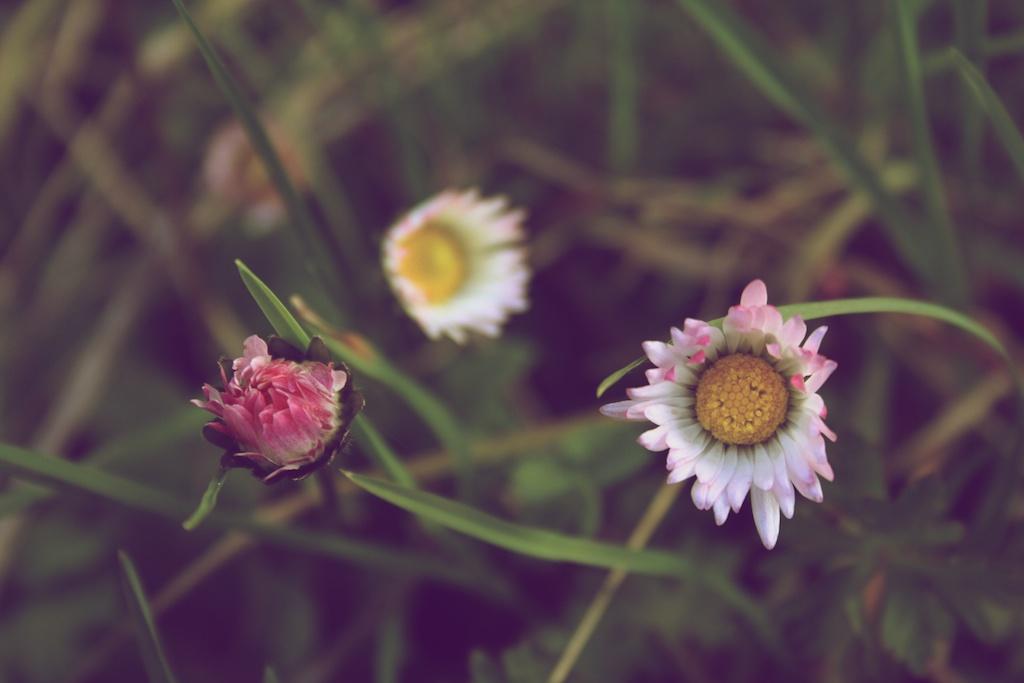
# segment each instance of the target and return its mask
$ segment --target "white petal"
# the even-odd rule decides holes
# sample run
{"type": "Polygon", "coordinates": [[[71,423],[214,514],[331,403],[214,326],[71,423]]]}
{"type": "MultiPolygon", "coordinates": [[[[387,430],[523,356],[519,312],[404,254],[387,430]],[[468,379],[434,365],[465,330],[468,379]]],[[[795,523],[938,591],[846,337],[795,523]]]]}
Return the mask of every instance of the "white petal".
{"type": "Polygon", "coordinates": [[[778,336],[779,342],[785,347],[796,347],[804,337],[806,333],[806,324],[800,316],[792,316],[782,327],[778,336]]]}
{"type": "Polygon", "coordinates": [[[659,382],[643,386],[627,389],[627,395],[633,399],[660,399],[680,396],[684,395],[683,389],[673,382],[669,381],[657,381],[659,382]]]}
{"type": "Polygon", "coordinates": [[[774,466],[763,445],[758,444],[754,446],[753,459],[753,482],[756,487],[765,490],[771,490],[774,480],[774,466]]]}
{"type": "Polygon", "coordinates": [[[667,462],[672,463],[682,461],[692,461],[696,462],[697,458],[706,450],[706,442],[703,444],[686,444],[681,447],[677,448],[670,447],[667,462]]]}
{"type": "Polygon", "coordinates": [[[701,510],[706,510],[710,508],[714,501],[709,498],[710,484],[706,483],[702,483],[699,481],[695,481],[691,489],[691,495],[694,505],[701,510]]]}
{"type": "Polygon", "coordinates": [[[753,456],[746,453],[742,453],[737,456],[737,467],[726,489],[726,494],[733,511],[738,512],[751,487],[753,474],[753,456]]]}
{"type": "Polygon", "coordinates": [[[821,369],[814,372],[812,376],[805,382],[805,386],[808,393],[816,393],[835,370],[838,364],[834,361],[828,360],[821,369]]]}
{"type": "Polygon", "coordinates": [[[782,447],[776,443],[770,444],[767,448],[774,466],[774,479],[772,491],[784,515],[788,518],[793,517],[795,505],[795,493],[793,485],[789,477],[784,453],[782,447]]]}
{"type": "Polygon", "coordinates": [[[728,517],[730,510],[729,504],[726,498],[723,496],[716,499],[713,504],[713,508],[716,522],[717,525],[722,526],[728,517]]]}
{"type": "Polygon", "coordinates": [[[667,443],[670,448],[677,448],[684,449],[696,447],[702,450],[710,439],[708,434],[699,423],[688,422],[681,420],[675,423],[667,438],[667,443]]]}
{"type": "Polygon", "coordinates": [[[815,502],[822,502],[823,498],[823,491],[819,480],[815,475],[810,483],[806,483],[798,481],[794,481],[793,483],[797,490],[806,498],[815,502]]]}
{"type": "Polygon", "coordinates": [[[725,454],[724,450],[720,444],[716,444],[703,453],[697,461],[696,470],[697,478],[700,482],[705,483],[710,482],[718,473],[721,469],[725,458],[725,454]]]}
{"type": "Polygon", "coordinates": [[[696,439],[690,439],[685,436],[685,430],[675,429],[670,430],[666,441],[667,445],[670,450],[669,459],[687,459],[694,458],[704,450],[708,441],[708,437],[702,433],[698,435],[696,439]]]}
{"type": "Polygon", "coordinates": [[[751,508],[757,530],[764,546],[770,550],[775,546],[778,538],[780,522],[780,511],[778,503],[773,494],[761,490],[755,487],[751,491],[751,508]]]}
{"type": "Polygon", "coordinates": [[[789,477],[794,480],[798,480],[809,484],[814,476],[808,461],[808,447],[802,438],[795,438],[785,431],[781,431],[778,436],[783,453],[789,477]]]}
{"type": "Polygon", "coordinates": [[[686,409],[673,406],[662,403],[657,403],[648,407],[643,411],[646,418],[655,424],[660,425],[675,421],[682,417],[686,417],[690,413],[686,409]]]}
{"type": "Polygon", "coordinates": [[[680,483],[693,476],[695,467],[695,460],[682,462],[672,467],[667,479],[667,483],[672,484],[680,483]]]}
{"type": "Polygon", "coordinates": [[[666,367],[674,365],[676,361],[676,353],[674,348],[663,342],[657,341],[647,341],[642,343],[642,349],[650,361],[655,365],[659,367],[666,367]]]}
{"type": "Polygon", "coordinates": [[[666,439],[669,432],[669,426],[660,426],[653,429],[646,431],[639,435],[637,440],[640,445],[647,449],[655,452],[665,450],[667,447],[666,439]]]}
{"type": "Polygon", "coordinates": [[[603,415],[607,417],[624,420],[643,420],[643,417],[636,418],[627,416],[627,412],[636,402],[631,400],[627,400],[603,405],[599,408],[599,412],[603,415]]]}
{"type": "Polygon", "coordinates": [[[716,501],[720,499],[727,500],[723,495],[737,467],[737,452],[735,447],[729,447],[725,452],[722,464],[720,469],[711,483],[711,488],[709,492],[709,499],[716,501]]]}

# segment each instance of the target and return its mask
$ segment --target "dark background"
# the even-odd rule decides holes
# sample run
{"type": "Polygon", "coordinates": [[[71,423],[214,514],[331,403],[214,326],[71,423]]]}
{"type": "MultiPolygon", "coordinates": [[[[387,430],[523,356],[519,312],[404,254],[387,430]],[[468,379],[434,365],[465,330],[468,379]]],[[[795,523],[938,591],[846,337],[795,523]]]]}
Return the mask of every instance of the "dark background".
{"type": "MultiPolygon", "coordinates": [[[[44,455],[93,464],[192,504],[199,499],[219,454],[198,437],[204,414],[187,403],[248,334],[272,332],[238,278],[233,260],[240,257],[283,298],[298,293],[339,328],[362,335],[448,406],[474,449],[474,506],[511,521],[623,544],[664,477],[664,458],[634,444],[639,427],[604,420],[594,391],[600,380],[687,317],[718,318],[751,278],[764,278],[773,304],[864,295],[924,298],[959,308],[992,329],[1017,358],[1024,286],[1021,185],[1011,154],[945,51],[957,45],[979,68],[1016,123],[1024,120],[1024,6],[1010,1],[922,0],[907,3],[917,29],[930,132],[915,116],[895,33],[894,3],[725,2],[776,62],[914,220],[894,227],[842,170],[812,125],[776,106],[679,2],[667,0],[193,1],[187,5],[262,118],[279,129],[329,270],[327,286],[307,272],[308,245],[284,215],[268,227],[204,182],[203,165],[213,135],[233,114],[171,2],[31,0],[0,5],[0,437],[44,455]],[[478,187],[526,209],[533,278],[530,311],[511,319],[501,339],[430,343],[392,297],[379,267],[379,239],[409,207],[445,188],[478,187]],[[956,241],[945,251],[927,187],[939,187],[956,241]],[[914,138],[932,140],[941,176],[932,184],[914,138]]],[[[776,628],[782,647],[773,652],[723,600],[685,581],[634,576],[626,582],[570,676],[570,681],[858,680],[1013,681],[1024,677],[1020,604],[1022,544],[1013,389],[1004,360],[973,337],[936,321],[902,316],[834,317],[822,351],[840,364],[823,393],[839,442],[829,449],[836,476],[820,506],[802,500],[771,553],[761,547],[746,507],[721,528],[680,499],[650,542],[751,590],[776,628]]],[[[498,582],[494,591],[444,582],[268,543],[237,545],[215,527],[184,533],[178,523],[69,488],[45,496],[6,475],[0,497],[0,679],[14,681],[136,681],[145,675],[118,580],[117,548],[135,558],[172,666],[181,681],[256,681],[270,664],[283,681],[545,681],[605,571],[527,558],[452,534],[442,542],[407,513],[339,482],[339,508],[322,506],[314,479],[269,488],[238,472],[225,487],[218,510],[267,514],[275,521],[437,558],[498,582]]],[[[369,414],[424,487],[454,497],[451,460],[400,394],[359,377],[369,414]]],[[[348,470],[371,471],[374,463],[355,445],[337,461],[348,470]]]]}

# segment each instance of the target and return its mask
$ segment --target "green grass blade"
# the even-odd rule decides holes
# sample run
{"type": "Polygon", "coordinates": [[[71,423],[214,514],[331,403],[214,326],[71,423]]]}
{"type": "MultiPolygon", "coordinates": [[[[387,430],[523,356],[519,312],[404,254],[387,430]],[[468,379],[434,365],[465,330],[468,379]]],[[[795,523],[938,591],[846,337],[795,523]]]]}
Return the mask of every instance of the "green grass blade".
{"type": "MultiPolygon", "coordinates": [[[[206,526],[215,529],[244,532],[271,544],[371,566],[401,575],[425,576],[472,588],[481,588],[485,582],[443,561],[417,553],[400,551],[357,540],[261,522],[236,514],[214,512],[206,520],[206,526]]],[[[89,494],[131,509],[153,513],[177,523],[191,512],[191,505],[146,485],[84,465],[28,451],[12,445],[0,443],[0,469],[16,476],[40,482],[55,487],[89,494]]]]}
{"type": "Polygon", "coordinates": [[[165,656],[148,601],[132,560],[124,551],[117,551],[120,565],[122,587],[134,625],[136,636],[149,680],[153,683],[172,683],[176,681],[165,656]]]}
{"type": "Polygon", "coordinates": [[[264,670],[263,683],[279,683],[280,680],[273,668],[267,665],[264,670]]]}
{"type": "Polygon", "coordinates": [[[313,220],[304,202],[297,192],[254,109],[225,67],[213,47],[201,32],[181,0],[171,0],[191,32],[212,75],[244,126],[255,151],[263,162],[273,185],[285,202],[291,221],[304,244],[308,257],[307,265],[329,291],[338,291],[338,282],[325,245],[321,241],[313,220]]]}
{"type": "Polygon", "coordinates": [[[236,259],[235,263],[244,284],[252,297],[278,335],[298,348],[304,350],[308,347],[311,337],[288,310],[272,290],[240,260],[236,259]]]}
{"type": "Polygon", "coordinates": [[[632,361],[628,364],[612,373],[602,380],[596,391],[596,395],[599,399],[610,388],[616,384],[627,374],[644,363],[647,357],[641,357],[632,361]]]}
{"type": "MultiPolygon", "coordinates": [[[[777,307],[786,319],[799,314],[805,321],[832,316],[859,314],[890,313],[921,316],[940,320],[971,334],[987,344],[1010,363],[1010,357],[1004,345],[987,329],[969,317],[952,309],[931,302],[891,297],[867,297],[816,302],[809,302],[785,305],[777,307]]],[[[599,386],[598,393],[599,397],[631,370],[645,362],[646,358],[641,357],[606,377],[599,386]]],[[[710,325],[720,326],[723,318],[708,321],[710,325]]]]}
{"type": "Polygon", "coordinates": [[[217,472],[212,478],[206,489],[196,510],[182,523],[182,527],[187,531],[192,531],[202,523],[213,511],[216,505],[217,499],[230,470],[222,467],[217,472]]]}
{"type": "Polygon", "coordinates": [[[416,481],[397,455],[372,423],[364,419],[360,419],[355,422],[354,427],[357,437],[368,445],[370,454],[378,464],[388,475],[392,480],[401,485],[411,488],[417,488],[416,481]]]}
{"type": "Polygon", "coordinates": [[[399,614],[393,614],[384,621],[378,632],[374,672],[375,683],[396,683],[399,679],[399,673],[405,651],[405,646],[402,620],[399,614]]]}
{"type": "Polygon", "coordinates": [[[877,173],[856,148],[802,89],[798,81],[788,74],[782,63],[762,38],[725,4],[711,0],[677,0],[678,4],[690,14],[755,86],[778,106],[802,123],[816,135],[853,186],[866,194],[875,206],[890,241],[906,262],[922,280],[938,291],[942,291],[944,274],[929,261],[920,249],[921,240],[925,238],[923,229],[892,193],[886,189],[877,173]]]}
{"type": "Polygon", "coordinates": [[[982,48],[982,53],[986,58],[990,58],[1024,52],[1024,31],[1018,31],[1004,35],[991,37],[983,41],[982,48]]]}
{"type": "Polygon", "coordinates": [[[34,0],[22,3],[6,11],[3,31],[0,35],[0,63],[4,64],[0,72],[0,140],[4,140],[11,129],[22,101],[23,92],[33,85],[33,73],[43,60],[43,56],[38,49],[47,38],[44,33],[49,25],[57,19],[65,3],[60,0],[34,0]]]}
{"type": "Polygon", "coordinates": [[[833,316],[860,314],[891,313],[920,316],[940,320],[958,328],[978,338],[1004,357],[1008,358],[1007,350],[1001,342],[986,328],[968,316],[950,308],[931,302],[893,297],[866,297],[858,298],[791,304],[777,307],[786,319],[799,314],[805,321],[833,316]]]}
{"type": "Polygon", "coordinates": [[[907,0],[894,0],[891,13],[900,57],[900,65],[906,90],[911,120],[913,149],[921,180],[928,215],[933,226],[934,239],[924,241],[922,245],[932,245],[938,269],[946,274],[941,280],[948,289],[945,299],[963,305],[967,299],[966,282],[948,206],[933,142],[923,84],[923,76],[918,45],[916,21],[907,0]]]}
{"type": "MultiPolygon", "coordinates": [[[[988,13],[988,0],[953,0],[956,46],[970,60],[984,69],[985,60],[984,43],[988,13]]],[[[962,161],[972,185],[982,180],[981,155],[984,131],[984,119],[982,111],[975,106],[970,96],[964,92],[960,102],[962,123],[961,150],[962,161]]]]}
{"type": "Polygon", "coordinates": [[[807,116],[806,104],[788,81],[779,63],[765,42],[736,14],[716,3],[700,0],[678,0],[682,8],[694,18],[722,50],[765,96],[790,115],[802,120],[807,116]]]}
{"type": "Polygon", "coordinates": [[[517,525],[479,511],[464,504],[423,491],[412,491],[394,484],[346,471],[347,476],[359,487],[409,512],[496,546],[543,560],[570,562],[592,566],[610,568],[621,567],[636,572],[656,575],[694,578],[698,573],[693,564],[676,555],[653,551],[635,552],[617,546],[584,539],[570,537],[541,529],[517,525]]]}
{"type": "Polygon", "coordinates": [[[636,551],[614,545],[507,522],[463,504],[420,490],[411,490],[392,483],[346,472],[347,476],[359,487],[413,514],[490,544],[525,555],[551,561],[572,563],[610,569],[622,568],[634,573],[690,579],[700,583],[752,620],[762,630],[766,623],[758,605],[740,587],[722,575],[703,572],[698,565],[675,553],[653,550],[636,551]]]}
{"type": "MultiPolygon", "coordinates": [[[[198,433],[203,424],[209,419],[191,405],[169,416],[163,416],[135,432],[119,436],[95,448],[78,461],[95,467],[106,466],[142,453],[155,453],[198,433]]],[[[0,496],[0,517],[17,512],[52,497],[55,493],[47,488],[27,483],[0,496]]]]}
{"type": "Polygon", "coordinates": [[[471,493],[472,464],[469,443],[462,427],[444,403],[415,380],[404,373],[377,352],[371,361],[322,330],[317,330],[332,353],[341,358],[358,370],[387,386],[404,399],[433,432],[441,444],[452,455],[461,495],[465,497],[471,493]]]}
{"type": "Polygon", "coordinates": [[[950,49],[949,54],[954,67],[979,106],[988,116],[999,139],[1009,156],[1021,180],[1024,181],[1024,138],[1010,116],[1002,101],[989,84],[982,73],[956,49],[950,49]]]}
{"type": "Polygon", "coordinates": [[[638,73],[635,40],[638,18],[636,5],[630,0],[606,0],[607,25],[609,34],[609,85],[608,156],[609,165],[614,172],[621,173],[629,170],[635,161],[637,144],[637,115],[638,73]]]}
{"type": "MultiPolygon", "coordinates": [[[[999,36],[994,36],[983,40],[981,48],[981,57],[987,60],[1017,53],[1024,52],[1024,30],[999,36]]],[[[954,68],[954,63],[950,48],[943,48],[931,52],[924,58],[923,63],[925,72],[930,75],[954,68]]]]}

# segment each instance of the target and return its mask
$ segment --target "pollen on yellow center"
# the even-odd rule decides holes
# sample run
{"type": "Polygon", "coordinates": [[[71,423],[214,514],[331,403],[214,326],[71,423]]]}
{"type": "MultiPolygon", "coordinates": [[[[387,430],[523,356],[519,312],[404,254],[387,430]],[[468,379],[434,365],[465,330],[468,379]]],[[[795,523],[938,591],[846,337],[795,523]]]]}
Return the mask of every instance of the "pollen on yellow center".
{"type": "Polygon", "coordinates": [[[752,445],[766,440],[773,435],[786,417],[789,395],[783,378],[766,360],[746,354],[734,354],[720,358],[700,376],[696,392],[696,414],[701,425],[720,441],[734,445],[752,445]]]}
{"type": "Polygon", "coordinates": [[[440,223],[429,223],[401,239],[400,246],[403,252],[397,267],[398,274],[413,284],[422,294],[428,303],[434,304],[444,302],[457,292],[468,277],[467,250],[452,229],[440,223]]]}

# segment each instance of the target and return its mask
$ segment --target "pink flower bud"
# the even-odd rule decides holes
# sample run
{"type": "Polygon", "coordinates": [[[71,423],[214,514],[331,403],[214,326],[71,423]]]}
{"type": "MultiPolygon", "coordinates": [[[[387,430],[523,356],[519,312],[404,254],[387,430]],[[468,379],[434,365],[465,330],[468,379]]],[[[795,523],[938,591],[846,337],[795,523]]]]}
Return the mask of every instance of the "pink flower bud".
{"type": "Polygon", "coordinates": [[[220,364],[224,388],[219,390],[208,384],[203,387],[206,400],[192,400],[195,405],[214,414],[216,418],[204,427],[203,434],[209,441],[226,449],[221,465],[248,467],[268,485],[283,477],[299,479],[329,462],[343,444],[352,420],[362,407],[362,398],[353,390],[350,371],[345,367],[335,370],[323,341],[318,338],[312,340],[305,355],[279,338],[271,337],[269,344],[254,334],[245,340],[243,356],[234,360],[228,373],[226,359],[220,364]]]}

